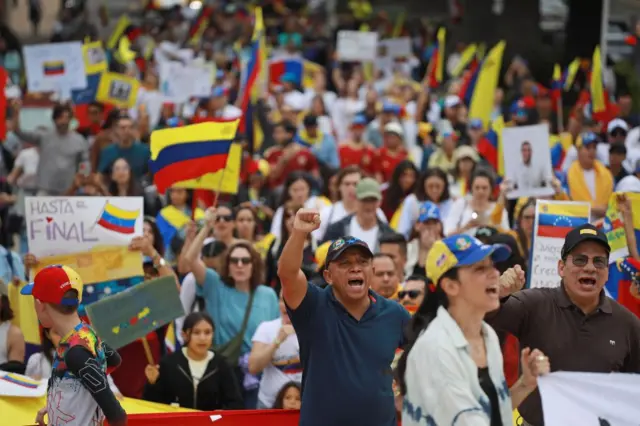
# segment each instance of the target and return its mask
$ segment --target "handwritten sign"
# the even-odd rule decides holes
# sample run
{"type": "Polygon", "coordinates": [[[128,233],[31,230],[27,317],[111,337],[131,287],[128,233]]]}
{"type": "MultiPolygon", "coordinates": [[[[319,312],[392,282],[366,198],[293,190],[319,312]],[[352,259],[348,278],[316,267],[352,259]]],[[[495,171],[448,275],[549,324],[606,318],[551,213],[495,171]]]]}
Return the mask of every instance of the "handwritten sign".
{"type": "Polygon", "coordinates": [[[137,197],[26,197],[25,203],[27,235],[30,250],[39,260],[38,269],[51,264],[65,264],[77,270],[85,283],[91,283],[142,275],[142,260],[140,252],[130,252],[127,247],[133,237],[142,235],[143,198],[137,197]]]}
{"type": "Polygon", "coordinates": [[[184,310],[182,306],[174,277],[168,276],[144,282],[123,292],[94,303],[86,307],[92,326],[105,342],[117,349],[145,336],[154,330],[184,315],[184,310]]]}
{"type": "Polygon", "coordinates": [[[560,425],[627,426],[640,425],[640,407],[638,403],[640,396],[640,374],[608,373],[555,372],[537,379],[542,402],[545,425],[560,425]]]}
{"type": "Polygon", "coordinates": [[[560,258],[560,253],[567,233],[573,228],[589,222],[590,216],[590,205],[587,203],[544,200],[537,200],[534,228],[534,238],[532,243],[531,266],[529,273],[529,288],[552,288],[560,285],[560,278],[557,271],[557,265],[560,258]]]}
{"type": "Polygon", "coordinates": [[[338,32],[337,43],[337,53],[339,60],[343,61],[366,62],[375,60],[378,53],[378,34],[375,32],[367,32],[343,30],[338,32]]]}
{"type": "Polygon", "coordinates": [[[23,50],[26,72],[28,91],[36,93],[41,92],[69,92],[74,89],[84,89],[87,84],[85,72],[82,43],[78,42],[70,42],[66,43],[58,43],[42,44],[25,46],[23,50]]]}

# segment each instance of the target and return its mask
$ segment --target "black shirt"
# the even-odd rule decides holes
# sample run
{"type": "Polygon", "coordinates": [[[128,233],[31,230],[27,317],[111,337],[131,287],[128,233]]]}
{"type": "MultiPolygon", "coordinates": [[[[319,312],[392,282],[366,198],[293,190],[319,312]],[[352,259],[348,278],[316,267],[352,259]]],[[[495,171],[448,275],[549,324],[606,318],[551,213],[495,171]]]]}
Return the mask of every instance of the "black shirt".
{"type": "Polygon", "coordinates": [[[497,392],[495,387],[490,377],[488,367],[484,367],[482,368],[478,368],[478,374],[480,386],[489,399],[491,410],[491,421],[490,426],[502,426],[502,422],[499,403],[497,392]]]}

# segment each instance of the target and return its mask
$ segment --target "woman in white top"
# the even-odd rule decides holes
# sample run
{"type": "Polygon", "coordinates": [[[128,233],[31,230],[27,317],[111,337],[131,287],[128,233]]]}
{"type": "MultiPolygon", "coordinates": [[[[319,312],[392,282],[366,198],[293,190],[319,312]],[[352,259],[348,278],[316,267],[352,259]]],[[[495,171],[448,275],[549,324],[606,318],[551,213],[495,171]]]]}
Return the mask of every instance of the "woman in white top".
{"type": "Polygon", "coordinates": [[[268,409],[273,407],[278,393],[283,386],[291,382],[301,383],[302,377],[302,370],[300,362],[299,343],[293,327],[287,314],[281,292],[280,293],[280,307],[281,317],[274,320],[262,322],[258,327],[252,339],[253,346],[249,358],[249,372],[254,375],[262,374],[258,396],[258,409],[268,409]]]}
{"type": "Polygon", "coordinates": [[[443,215],[444,219],[444,231],[445,235],[463,234],[474,235],[479,226],[491,226],[507,230],[509,229],[509,224],[507,211],[502,207],[500,212],[495,212],[496,204],[491,199],[495,181],[494,177],[490,171],[483,169],[476,169],[473,174],[470,181],[470,194],[455,201],[447,216],[443,215]]]}
{"type": "MultiPolygon", "coordinates": [[[[10,363],[19,363],[15,367],[22,368],[25,352],[25,344],[24,337],[19,327],[13,324],[14,313],[11,308],[8,293],[8,288],[4,281],[0,279],[0,369],[3,369],[3,364],[10,363]]],[[[11,368],[8,366],[4,366],[8,370],[11,368]]]]}
{"type": "Polygon", "coordinates": [[[442,219],[447,217],[453,203],[450,197],[448,177],[440,168],[429,168],[424,171],[416,185],[415,193],[410,195],[405,198],[400,215],[397,231],[409,239],[411,234],[418,219],[420,207],[423,202],[428,201],[435,203],[438,206],[442,219]]]}
{"type": "MultiPolygon", "coordinates": [[[[357,184],[363,177],[362,171],[357,165],[350,165],[342,169],[337,173],[336,180],[336,186],[338,187],[339,201],[320,210],[320,216],[321,224],[319,228],[311,234],[320,242],[323,238],[328,226],[343,219],[349,215],[354,214],[357,206],[356,189],[357,184]]],[[[381,208],[377,208],[377,217],[382,221],[386,223],[387,219],[381,208]]]]}
{"type": "Polygon", "coordinates": [[[498,309],[501,286],[499,273],[493,263],[510,257],[509,247],[502,245],[483,245],[479,240],[467,235],[455,235],[436,242],[427,256],[428,277],[434,284],[433,290],[424,300],[409,325],[407,338],[408,344],[397,366],[397,378],[401,393],[404,397],[402,422],[403,426],[432,425],[505,426],[512,424],[512,412],[537,386],[537,376],[549,372],[549,360],[539,351],[526,348],[522,351],[522,376],[510,390],[507,386],[503,370],[503,361],[499,340],[494,330],[483,321],[487,313],[498,309]]]}
{"type": "MultiPolygon", "coordinates": [[[[61,338],[56,332],[50,329],[42,329],[41,338],[42,342],[41,351],[33,354],[29,358],[26,366],[25,375],[30,377],[35,380],[49,379],[51,377],[53,356],[61,338]]],[[[120,400],[123,396],[113,381],[111,375],[107,376],[109,386],[116,397],[120,400]]]]}

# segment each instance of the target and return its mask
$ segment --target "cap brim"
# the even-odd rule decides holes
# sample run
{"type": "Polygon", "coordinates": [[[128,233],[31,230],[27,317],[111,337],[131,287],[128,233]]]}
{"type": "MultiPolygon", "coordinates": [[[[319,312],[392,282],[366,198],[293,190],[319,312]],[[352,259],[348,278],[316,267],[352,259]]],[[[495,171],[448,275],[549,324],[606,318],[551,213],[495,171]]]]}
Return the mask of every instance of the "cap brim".
{"type": "Polygon", "coordinates": [[[352,245],[347,245],[337,250],[330,260],[328,258],[325,262],[325,266],[332,262],[336,260],[346,251],[352,249],[357,249],[361,251],[371,258],[373,257],[373,253],[369,248],[359,244],[352,245]]]}
{"type": "Polygon", "coordinates": [[[493,262],[500,262],[508,259],[511,254],[511,249],[507,245],[501,244],[495,244],[491,245],[484,245],[475,250],[467,256],[459,260],[457,266],[468,266],[479,262],[490,256],[493,262]]]}
{"type": "Polygon", "coordinates": [[[357,199],[361,201],[363,200],[370,199],[381,200],[382,198],[381,194],[377,192],[372,192],[368,193],[365,193],[358,196],[357,195],[357,199]]]}
{"type": "Polygon", "coordinates": [[[23,295],[32,295],[34,286],[34,284],[33,282],[26,285],[21,289],[20,293],[23,295]]]}

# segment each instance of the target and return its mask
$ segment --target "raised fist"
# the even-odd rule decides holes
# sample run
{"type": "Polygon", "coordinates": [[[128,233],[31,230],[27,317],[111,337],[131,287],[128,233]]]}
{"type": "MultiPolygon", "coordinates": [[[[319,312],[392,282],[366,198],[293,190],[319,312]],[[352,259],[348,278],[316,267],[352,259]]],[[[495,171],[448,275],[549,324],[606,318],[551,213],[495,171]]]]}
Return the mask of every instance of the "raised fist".
{"type": "Polygon", "coordinates": [[[320,217],[318,209],[301,209],[298,210],[294,219],[293,230],[307,234],[311,233],[320,227],[320,217]]]}

